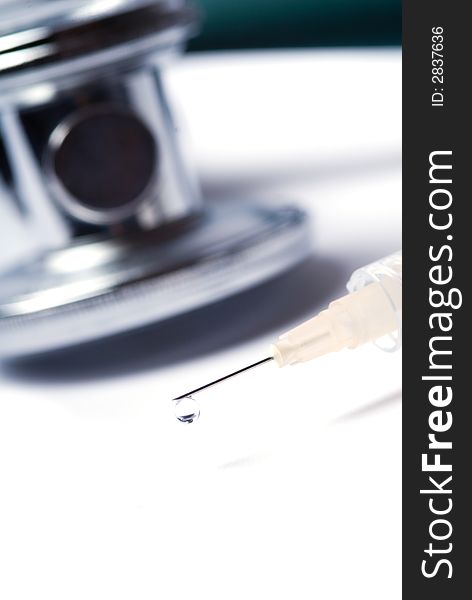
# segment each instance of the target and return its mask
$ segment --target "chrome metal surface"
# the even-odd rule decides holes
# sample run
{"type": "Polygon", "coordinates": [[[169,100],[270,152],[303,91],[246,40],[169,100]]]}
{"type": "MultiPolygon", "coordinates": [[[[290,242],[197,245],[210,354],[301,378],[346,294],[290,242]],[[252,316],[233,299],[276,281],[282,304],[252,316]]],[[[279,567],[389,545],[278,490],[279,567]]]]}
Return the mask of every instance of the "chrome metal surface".
{"type": "MultiPolygon", "coordinates": [[[[178,127],[173,119],[161,81],[161,62],[180,49],[196,22],[195,12],[186,0],[35,0],[25,3],[14,0],[0,0],[0,203],[14,230],[18,232],[15,259],[37,256],[52,249],[64,248],[84,236],[99,234],[110,238],[160,228],[189,217],[201,209],[201,199],[191,167],[183,157],[178,127]],[[130,156],[129,165],[122,167],[126,141],[113,145],[102,166],[93,154],[93,138],[83,152],[77,151],[65,170],[75,169],[76,180],[86,182],[89,188],[97,181],[96,198],[102,188],[116,205],[112,211],[105,207],[105,192],[94,207],[73,193],[53,167],[59,153],[63,158],[67,132],[87,115],[98,113],[105,115],[125,114],[152,137],[151,145],[154,149],[154,169],[149,166],[147,182],[121,205],[118,193],[113,196],[113,182],[105,188],[103,174],[128,168],[132,177],[138,178],[142,165],[135,155],[130,156]],[[26,55],[38,52],[49,57],[40,60],[26,55]]],[[[149,142],[143,160],[150,160],[149,142]]],[[[0,254],[3,250],[4,236],[0,235],[0,254]]]]}
{"type": "MultiPolygon", "coordinates": [[[[182,1],[176,0],[32,0],[26,2],[18,2],[18,0],[0,0],[0,7],[2,18],[0,25],[0,35],[13,35],[17,32],[30,31],[37,31],[35,40],[52,31],[61,30],[73,26],[83,25],[101,19],[142,7],[157,5],[173,7],[182,6],[182,1]]],[[[0,51],[4,47],[0,46],[0,51]]]]}
{"type": "Polygon", "coordinates": [[[255,207],[240,207],[236,205],[212,209],[184,231],[176,230],[170,238],[157,240],[153,234],[117,240],[90,240],[67,249],[50,253],[42,259],[17,269],[2,277],[0,285],[0,356],[7,357],[42,352],[110,335],[171,317],[218,300],[255,285],[289,268],[308,255],[310,247],[305,216],[294,208],[274,209],[255,207]]]}
{"type": "MultiPolygon", "coordinates": [[[[184,158],[178,128],[169,109],[160,70],[169,57],[177,53],[195,29],[196,13],[187,0],[34,0],[30,2],[0,0],[0,204],[15,235],[14,262],[0,278],[0,356],[11,357],[44,352],[105,337],[184,313],[253,286],[291,267],[308,254],[310,245],[304,216],[295,209],[274,209],[229,205],[204,210],[192,168],[184,158]],[[131,127],[134,143],[113,137],[121,127],[104,127],[113,116],[122,115],[122,132],[131,127]],[[93,116],[101,115],[101,127],[92,127],[92,140],[79,127],[90,124],[93,116]],[[119,179],[127,167],[132,169],[130,180],[119,179]]],[[[0,234],[0,252],[12,242],[0,234]]]]}
{"type": "Polygon", "coordinates": [[[96,69],[105,66],[109,68],[123,62],[129,65],[130,61],[138,59],[142,62],[144,55],[176,47],[181,44],[195,31],[196,13],[186,0],[41,0],[25,3],[14,0],[0,0],[0,98],[13,89],[43,81],[55,82],[59,79],[68,80],[72,74],[83,72],[90,77],[96,69]]]}
{"type": "MultiPolygon", "coordinates": [[[[11,107],[0,110],[0,204],[8,204],[17,229],[23,233],[16,243],[34,244],[37,252],[66,246],[79,237],[101,230],[111,237],[117,234],[111,230],[111,225],[119,223],[121,232],[144,231],[162,226],[181,219],[198,211],[202,204],[192,167],[187,162],[181,149],[180,133],[168,106],[158,67],[140,64],[139,68],[62,93],[58,99],[36,107],[11,107]],[[63,138],[61,134],[86,114],[107,113],[112,114],[121,112],[132,115],[148,129],[159,152],[154,177],[141,197],[116,211],[92,210],[70,196],[55,176],[51,164],[63,138]]],[[[84,155],[82,166],[80,154],[74,167],[83,172],[83,177],[93,179],[95,173],[83,171],[90,162],[84,155]]],[[[110,151],[109,168],[117,161],[121,163],[121,149],[117,146],[117,157],[110,151]]],[[[0,234],[0,253],[3,239],[0,234]]]]}

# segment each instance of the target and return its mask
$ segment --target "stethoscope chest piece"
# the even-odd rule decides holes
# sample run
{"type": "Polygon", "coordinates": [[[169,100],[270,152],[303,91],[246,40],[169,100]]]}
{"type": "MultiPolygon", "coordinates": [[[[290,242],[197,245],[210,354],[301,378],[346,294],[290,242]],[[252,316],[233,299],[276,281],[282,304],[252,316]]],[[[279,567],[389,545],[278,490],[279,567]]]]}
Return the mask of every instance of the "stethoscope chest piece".
{"type": "Polygon", "coordinates": [[[290,267],[308,253],[305,218],[298,210],[266,208],[236,201],[209,208],[202,200],[191,165],[186,161],[161,76],[162,66],[182,48],[189,36],[196,32],[197,14],[185,0],[69,0],[22,3],[12,0],[3,5],[0,27],[0,215],[0,253],[13,256],[0,275],[0,356],[11,357],[41,352],[96,339],[174,316],[248,288],[290,267]]]}

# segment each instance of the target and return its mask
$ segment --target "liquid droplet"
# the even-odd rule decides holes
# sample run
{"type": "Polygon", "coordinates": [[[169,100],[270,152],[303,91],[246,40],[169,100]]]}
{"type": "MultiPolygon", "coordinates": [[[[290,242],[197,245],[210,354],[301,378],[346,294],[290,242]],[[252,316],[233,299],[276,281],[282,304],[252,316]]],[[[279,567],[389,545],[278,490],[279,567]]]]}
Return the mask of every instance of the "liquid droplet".
{"type": "Polygon", "coordinates": [[[188,396],[176,401],[174,408],[176,418],[181,422],[190,424],[198,420],[200,413],[200,408],[196,400],[190,396],[188,396]]]}

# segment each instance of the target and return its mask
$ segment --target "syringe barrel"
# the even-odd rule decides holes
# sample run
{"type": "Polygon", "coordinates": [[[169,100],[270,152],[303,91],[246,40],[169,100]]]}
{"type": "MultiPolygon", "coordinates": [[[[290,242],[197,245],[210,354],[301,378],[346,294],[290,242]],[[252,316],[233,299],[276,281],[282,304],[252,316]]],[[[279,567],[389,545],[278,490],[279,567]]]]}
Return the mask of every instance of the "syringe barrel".
{"type": "Polygon", "coordinates": [[[357,270],[353,272],[347,284],[347,288],[349,292],[353,293],[362,288],[373,283],[378,283],[382,288],[391,305],[396,318],[396,328],[385,337],[375,340],[376,345],[387,351],[395,351],[401,347],[402,339],[402,250],[396,252],[357,270]]]}
{"type": "Polygon", "coordinates": [[[327,353],[347,348],[354,348],[369,341],[375,341],[382,349],[393,350],[399,347],[401,343],[402,279],[402,258],[401,251],[355,271],[347,284],[349,294],[332,302],[327,309],[281,336],[271,349],[274,358],[279,366],[307,361],[327,353]]]}

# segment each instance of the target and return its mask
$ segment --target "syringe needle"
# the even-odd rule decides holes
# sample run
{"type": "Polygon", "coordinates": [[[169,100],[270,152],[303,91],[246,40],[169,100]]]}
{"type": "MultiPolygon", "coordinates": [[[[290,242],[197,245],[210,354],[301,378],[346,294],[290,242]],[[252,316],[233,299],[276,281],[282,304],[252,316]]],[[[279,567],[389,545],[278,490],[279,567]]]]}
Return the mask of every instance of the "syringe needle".
{"type": "Polygon", "coordinates": [[[218,379],[186,393],[173,399],[173,401],[177,401],[197,393],[201,391],[224,381],[263,364],[274,360],[274,357],[270,356],[250,365],[229,374],[218,379]]]}

